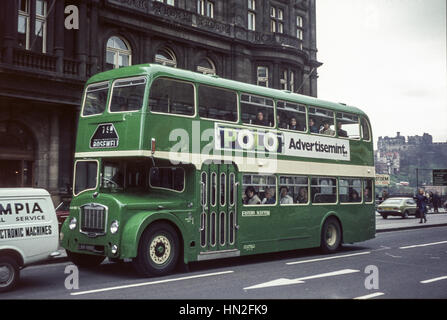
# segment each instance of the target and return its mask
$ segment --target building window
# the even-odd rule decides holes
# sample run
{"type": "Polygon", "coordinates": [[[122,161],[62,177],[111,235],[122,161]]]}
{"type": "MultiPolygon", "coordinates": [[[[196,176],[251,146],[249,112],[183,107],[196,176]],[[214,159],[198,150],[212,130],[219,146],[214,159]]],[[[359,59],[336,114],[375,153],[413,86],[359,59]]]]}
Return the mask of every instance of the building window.
{"type": "Polygon", "coordinates": [[[284,69],[281,75],[280,82],[281,89],[285,90],[289,90],[292,92],[294,92],[295,84],[295,76],[294,72],[286,69],[285,71],[284,69]]]}
{"type": "Polygon", "coordinates": [[[264,66],[258,66],[257,69],[257,85],[267,87],[269,86],[269,82],[268,80],[269,74],[268,70],[269,71],[268,67],[264,66]]]}
{"type": "Polygon", "coordinates": [[[174,0],[155,0],[157,1],[168,5],[175,6],[175,4],[174,0]]]}
{"type": "Polygon", "coordinates": [[[205,58],[201,60],[197,67],[197,72],[203,73],[204,74],[208,74],[215,75],[216,73],[216,68],[213,62],[208,58],[205,58]]]}
{"type": "Polygon", "coordinates": [[[18,0],[18,46],[28,50],[35,50],[46,54],[46,46],[47,24],[46,17],[47,19],[47,2],[43,0],[35,0],[35,18],[33,22],[31,22],[30,7],[30,0],[18,0]],[[35,36],[30,42],[30,27],[31,23],[35,23],[35,36]]]}
{"type": "Polygon", "coordinates": [[[255,0],[248,0],[248,30],[255,31],[256,17],[256,11],[255,13],[256,7],[255,7],[256,5],[255,0]]]}
{"type": "Polygon", "coordinates": [[[296,29],[297,37],[299,40],[303,40],[303,18],[301,16],[297,16],[296,21],[296,29]]]}
{"type": "Polygon", "coordinates": [[[35,33],[35,43],[33,44],[31,49],[35,49],[40,52],[46,53],[46,33],[47,25],[46,21],[47,9],[47,5],[46,1],[38,0],[36,2],[36,10],[35,33]]]}
{"type": "Polygon", "coordinates": [[[155,58],[155,62],[166,66],[177,67],[177,60],[175,55],[172,50],[168,48],[164,48],[158,51],[157,52],[155,58]]]}
{"type": "Polygon", "coordinates": [[[210,1],[206,0],[198,0],[197,3],[197,12],[198,14],[206,16],[210,18],[214,18],[214,3],[210,1]]]}
{"type": "Polygon", "coordinates": [[[118,68],[131,65],[131,50],[129,45],[122,39],[116,36],[112,36],[108,41],[107,44],[106,61],[108,69],[118,68]]]}
{"type": "Polygon", "coordinates": [[[276,33],[283,33],[284,31],[284,13],[283,9],[272,6],[271,5],[270,12],[270,18],[271,32],[276,33]]]}
{"type": "Polygon", "coordinates": [[[28,50],[29,48],[29,40],[30,18],[30,14],[29,1],[27,0],[19,0],[18,3],[18,45],[23,48],[28,50]]]}

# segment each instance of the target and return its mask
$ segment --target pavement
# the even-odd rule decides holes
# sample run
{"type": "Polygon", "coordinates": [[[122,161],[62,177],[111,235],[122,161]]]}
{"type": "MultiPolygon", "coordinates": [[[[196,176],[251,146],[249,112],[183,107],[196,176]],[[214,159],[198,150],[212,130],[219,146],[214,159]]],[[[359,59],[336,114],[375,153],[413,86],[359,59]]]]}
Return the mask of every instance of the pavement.
{"type": "MultiPolygon", "coordinates": [[[[444,209],[439,209],[439,213],[434,213],[432,209],[427,215],[427,222],[420,224],[419,222],[419,218],[412,216],[406,219],[399,217],[393,217],[391,216],[386,219],[382,218],[379,213],[376,212],[376,233],[397,231],[400,230],[404,230],[424,228],[443,226],[447,226],[447,211],[444,209]]],[[[68,258],[65,250],[61,246],[58,251],[59,251],[60,255],[43,263],[60,263],[68,261],[68,258]]]]}

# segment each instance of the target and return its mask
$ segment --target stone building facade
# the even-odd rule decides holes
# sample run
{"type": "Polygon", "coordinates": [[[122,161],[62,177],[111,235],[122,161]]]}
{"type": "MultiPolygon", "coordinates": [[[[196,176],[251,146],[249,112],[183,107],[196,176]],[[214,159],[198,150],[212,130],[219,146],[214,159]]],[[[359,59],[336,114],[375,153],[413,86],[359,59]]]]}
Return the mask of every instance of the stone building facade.
{"type": "Polygon", "coordinates": [[[221,77],[286,90],[317,97],[317,69],[321,64],[316,59],[316,15],[315,0],[64,0],[2,0],[0,7],[0,187],[17,186],[44,187],[56,196],[71,185],[75,138],[83,85],[91,75],[108,69],[143,63],[159,63],[203,73],[212,73],[221,77]]]}

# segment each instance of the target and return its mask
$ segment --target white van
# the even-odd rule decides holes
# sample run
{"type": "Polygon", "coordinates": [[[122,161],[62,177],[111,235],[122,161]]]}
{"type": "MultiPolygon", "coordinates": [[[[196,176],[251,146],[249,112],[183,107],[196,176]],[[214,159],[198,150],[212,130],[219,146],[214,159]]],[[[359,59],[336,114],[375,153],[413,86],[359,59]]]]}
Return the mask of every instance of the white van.
{"type": "Polygon", "coordinates": [[[57,255],[58,244],[58,223],[54,207],[49,193],[45,189],[23,188],[0,188],[0,292],[12,289],[17,283],[20,273],[20,269],[30,264],[48,259],[57,255]]]}

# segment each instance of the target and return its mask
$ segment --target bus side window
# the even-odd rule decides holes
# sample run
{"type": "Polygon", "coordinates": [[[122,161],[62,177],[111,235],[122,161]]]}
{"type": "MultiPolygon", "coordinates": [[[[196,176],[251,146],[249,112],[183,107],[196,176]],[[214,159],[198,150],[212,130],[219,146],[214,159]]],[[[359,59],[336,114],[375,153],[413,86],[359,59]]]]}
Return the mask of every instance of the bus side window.
{"type": "Polygon", "coordinates": [[[195,114],[194,107],[194,87],[191,83],[163,78],[158,78],[154,80],[150,89],[149,104],[150,111],[157,112],[191,116],[195,114]]]}
{"type": "Polygon", "coordinates": [[[287,129],[297,131],[303,131],[303,132],[307,130],[306,119],[306,107],[304,106],[293,103],[282,101],[277,101],[277,122],[278,128],[287,129]]]}
{"type": "Polygon", "coordinates": [[[361,120],[361,129],[362,139],[366,141],[369,141],[370,139],[370,132],[369,125],[366,119],[362,117],[361,120]]]}
{"type": "Polygon", "coordinates": [[[339,191],[340,203],[357,203],[362,201],[362,191],[361,193],[362,188],[361,179],[341,178],[339,180],[339,191]]]}
{"type": "Polygon", "coordinates": [[[334,112],[327,110],[317,108],[313,107],[309,107],[308,116],[309,125],[309,129],[311,133],[317,133],[331,136],[335,136],[334,117],[334,112]]]}
{"type": "Polygon", "coordinates": [[[276,176],[272,175],[267,175],[247,174],[243,176],[242,197],[243,204],[248,205],[261,205],[259,204],[274,205],[276,202],[276,176]],[[271,196],[265,194],[268,192],[271,196]]]}
{"type": "Polygon", "coordinates": [[[372,198],[373,192],[373,179],[364,179],[364,202],[369,203],[371,203],[373,200],[373,196],[372,198]]]}
{"type": "Polygon", "coordinates": [[[241,115],[243,123],[258,125],[260,126],[273,127],[275,122],[274,119],[274,103],[272,99],[256,96],[245,94],[241,94],[241,115]]]}
{"type": "Polygon", "coordinates": [[[237,121],[237,96],[236,92],[218,88],[203,85],[199,85],[198,98],[199,113],[200,117],[221,120],[230,121],[234,122],[237,121]]]}
{"type": "Polygon", "coordinates": [[[344,137],[352,139],[360,139],[360,131],[359,120],[358,116],[346,113],[338,112],[337,112],[336,116],[337,124],[337,131],[338,137],[344,137]]]}
{"type": "Polygon", "coordinates": [[[337,193],[336,195],[337,185],[337,179],[333,178],[328,178],[311,178],[311,195],[312,203],[336,203],[337,199],[337,193]]]}

